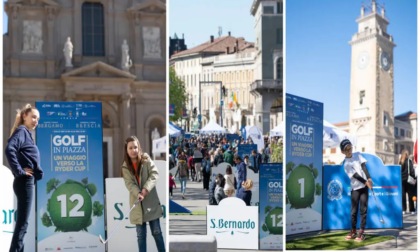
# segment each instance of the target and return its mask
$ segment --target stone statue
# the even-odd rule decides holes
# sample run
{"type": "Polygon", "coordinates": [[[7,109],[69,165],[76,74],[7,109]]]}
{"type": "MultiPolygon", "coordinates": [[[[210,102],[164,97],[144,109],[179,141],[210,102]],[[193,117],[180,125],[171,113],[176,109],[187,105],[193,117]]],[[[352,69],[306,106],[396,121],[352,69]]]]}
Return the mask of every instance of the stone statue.
{"type": "Polygon", "coordinates": [[[155,127],[151,134],[151,139],[153,140],[158,139],[160,138],[160,134],[157,128],[155,127]]]}
{"type": "Polygon", "coordinates": [[[147,58],[161,58],[161,53],[160,34],[160,28],[158,27],[143,27],[144,57],[147,58]]]}
{"type": "Polygon", "coordinates": [[[129,70],[132,65],[132,62],[129,55],[129,47],[125,38],[122,45],[121,44],[122,53],[121,68],[124,70],[129,70]]]}
{"type": "Polygon", "coordinates": [[[63,51],[65,59],[65,66],[68,67],[73,67],[72,63],[73,49],[73,45],[70,37],[67,37],[67,40],[64,45],[63,51]]]}
{"type": "Polygon", "coordinates": [[[23,47],[22,52],[25,53],[42,53],[43,40],[42,39],[42,25],[41,21],[25,20],[23,22],[23,47]]]}

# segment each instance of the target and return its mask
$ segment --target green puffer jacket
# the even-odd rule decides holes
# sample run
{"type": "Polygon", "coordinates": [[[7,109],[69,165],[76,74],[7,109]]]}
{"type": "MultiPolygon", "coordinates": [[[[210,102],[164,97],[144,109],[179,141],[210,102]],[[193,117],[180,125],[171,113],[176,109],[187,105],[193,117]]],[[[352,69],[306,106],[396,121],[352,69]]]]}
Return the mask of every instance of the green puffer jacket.
{"type": "Polygon", "coordinates": [[[163,213],[156,189],[156,185],[159,174],[158,169],[147,153],[144,153],[142,159],[140,173],[140,179],[141,184],[139,185],[134,175],[130,171],[124,161],[122,168],[122,174],[127,188],[129,192],[129,196],[130,208],[138,198],[138,193],[140,193],[143,188],[147,189],[149,193],[143,200],[141,203],[141,208],[139,204],[132,210],[129,217],[131,224],[137,225],[141,225],[146,222],[152,221],[161,217],[163,213]]]}

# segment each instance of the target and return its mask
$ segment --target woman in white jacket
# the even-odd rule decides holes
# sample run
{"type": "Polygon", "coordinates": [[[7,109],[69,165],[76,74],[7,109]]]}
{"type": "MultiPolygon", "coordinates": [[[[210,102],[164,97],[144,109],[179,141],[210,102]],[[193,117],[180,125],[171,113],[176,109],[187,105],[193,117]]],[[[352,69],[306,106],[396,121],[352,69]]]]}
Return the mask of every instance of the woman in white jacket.
{"type": "Polygon", "coordinates": [[[231,196],[235,195],[236,187],[236,179],[232,171],[232,168],[229,164],[226,169],[226,173],[224,176],[226,182],[223,189],[224,189],[224,193],[225,193],[227,197],[231,197],[231,196]]]}

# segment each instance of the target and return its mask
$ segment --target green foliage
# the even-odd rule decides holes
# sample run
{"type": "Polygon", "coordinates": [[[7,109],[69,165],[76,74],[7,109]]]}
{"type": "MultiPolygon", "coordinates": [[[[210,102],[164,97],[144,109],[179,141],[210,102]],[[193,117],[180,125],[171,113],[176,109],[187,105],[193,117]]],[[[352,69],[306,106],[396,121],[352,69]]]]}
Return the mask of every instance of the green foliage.
{"type": "Polygon", "coordinates": [[[175,114],[174,116],[170,116],[170,120],[172,121],[176,121],[181,118],[182,118],[183,109],[186,105],[188,97],[186,91],[184,82],[177,76],[175,71],[173,67],[170,67],[170,73],[169,98],[169,104],[173,104],[175,107],[175,114]]]}
{"type": "Polygon", "coordinates": [[[41,219],[42,223],[45,227],[49,227],[52,226],[52,222],[48,214],[46,213],[44,213],[41,219]]]}
{"type": "Polygon", "coordinates": [[[295,165],[293,162],[288,162],[286,165],[286,174],[287,174],[292,171],[295,165]]]}
{"type": "Polygon", "coordinates": [[[315,187],[315,194],[317,195],[321,195],[322,189],[322,187],[318,182],[315,187]]]}
{"type": "Polygon", "coordinates": [[[90,195],[93,196],[96,194],[97,190],[96,186],[95,185],[91,183],[92,184],[88,184],[86,187],[90,195]]]}
{"type": "Polygon", "coordinates": [[[87,177],[81,180],[81,182],[85,185],[89,184],[88,183],[88,178],[87,177]]]}
{"type": "Polygon", "coordinates": [[[93,204],[93,216],[102,216],[103,214],[104,207],[99,201],[95,201],[93,204]]]}
{"type": "Polygon", "coordinates": [[[60,183],[61,182],[57,179],[53,178],[51,179],[47,182],[46,191],[47,189],[47,194],[51,192],[53,190],[57,188],[57,187],[60,183]]]}
{"type": "Polygon", "coordinates": [[[282,163],[283,161],[283,146],[282,142],[278,143],[274,142],[273,141],[270,145],[272,151],[271,158],[271,162],[276,163],[282,163]]]}
{"type": "Polygon", "coordinates": [[[315,179],[317,178],[319,173],[318,171],[319,170],[315,168],[314,167],[312,171],[315,179]]]}

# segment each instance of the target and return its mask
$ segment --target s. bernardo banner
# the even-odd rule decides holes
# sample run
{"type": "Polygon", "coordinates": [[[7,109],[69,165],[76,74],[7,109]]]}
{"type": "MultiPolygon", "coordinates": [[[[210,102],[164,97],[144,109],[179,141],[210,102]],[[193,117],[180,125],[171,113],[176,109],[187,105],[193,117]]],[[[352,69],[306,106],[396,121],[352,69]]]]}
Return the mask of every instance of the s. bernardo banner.
{"type": "Polygon", "coordinates": [[[98,235],[104,236],[104,198],[102,146],[103,139],[102,132],[102,107],[100,102],[37,102],[36,106],[40,113],[40,121],[36,131],[36,139],[41,157],[41,164],[44,171],[44,178],[37,183],[37,221],[38,251],[59,250],[70,250],[104,251],[105,247],[99,240],[98,235]]]}

